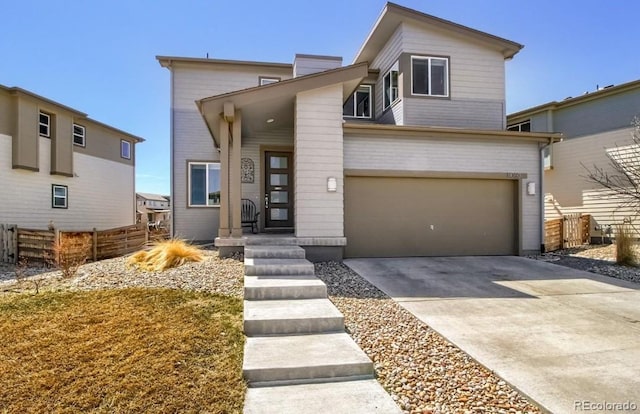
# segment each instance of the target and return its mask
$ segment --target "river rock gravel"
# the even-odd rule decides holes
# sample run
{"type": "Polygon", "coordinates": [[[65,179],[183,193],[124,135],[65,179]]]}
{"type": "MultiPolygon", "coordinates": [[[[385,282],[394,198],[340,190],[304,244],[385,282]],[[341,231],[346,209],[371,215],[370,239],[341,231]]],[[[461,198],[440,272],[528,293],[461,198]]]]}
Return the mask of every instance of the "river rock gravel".
{"type": "Polygon", "coordinates": [[[356,342],[374,362],[379,381],[405,413],[540,413],[538,408],[497,376],[488,370],[430,328],[344,264],[332,262],[316,263],[316,275],[327,284],[330,299],[344,315],[347,330],[356,342]]]}
{"type": "Polygon", "coordinates": [[[127,257],[122,257],[104,260],[83,265],[74,277],[67,279],[62,278],[61,272],[48,269],[41,266],[34,266],[24,269],[25,275],[16,280],[16,271],[20,272],[20,267],[5,265],[0,270],[0,292],[9,292],[34,291],[37,283],[39,289],[76,290],[113,289],[131,287],[156,287],[202,291],[228,296],[242,298],[244,268],[242,256],[222,259],[215,250],[203,250],[204,260],[200,262],[190,262],[178,267],[159,272],[141,271],[126,264],[127,257]]]}

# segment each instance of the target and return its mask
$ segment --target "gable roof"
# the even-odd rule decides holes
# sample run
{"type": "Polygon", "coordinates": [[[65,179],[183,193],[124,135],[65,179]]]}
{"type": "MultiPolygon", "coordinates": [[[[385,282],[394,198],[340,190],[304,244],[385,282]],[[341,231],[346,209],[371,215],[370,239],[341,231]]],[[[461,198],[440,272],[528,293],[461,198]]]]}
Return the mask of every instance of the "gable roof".
{"type": "Polygon", "coordinates": [[[158,201],[166,202],[169,200],[163,196],[159,194],[147,193],[137,192],[136,195],[147,200],[151,200],[158,201]]]}
{"type": "Polygon", "coordinates": [[[511,58],[521,50],[524,46],[515,42],[474,29],[389,2],[387,2],[381,14],[354,59],[353,63],[371,62],[386,43],[389,38],[400,24],[405,21],[412,21],[427,27],[431,27],[466,36],[486,44],[500,51],[506,59],[511,58]]]}
{"type": "Polygon", "coordinates": [[[588,102],[594,100],[622,93],[637,89],[640,90],[640,79],[614,86],[605,87],[594,92],[589,92],[576,97],[567,98],[561,101],[553,101],[532,107],[507,115],[510,122],[515,119],[519,120],[537,113],[552,110],[560,109],[588,102]]]}
{"type": "Polygon", "coordinates": [[[368,76],[368,65],[364,63],[346,66],[293,78],[265,85],[257,86],[201,99],[196,101],[199,110],[217,146],[219,146],[218,133],[218,128],[225,103],[233,103],[237,109],[242,109],[244,113],[242,123],[244,129],[252,122],[260,123],[269,118],[279,118],[285,120],[293,126],[293,102],[297,93],[341,83],[345,99],[354,91],[362,79],[368,76]]]}

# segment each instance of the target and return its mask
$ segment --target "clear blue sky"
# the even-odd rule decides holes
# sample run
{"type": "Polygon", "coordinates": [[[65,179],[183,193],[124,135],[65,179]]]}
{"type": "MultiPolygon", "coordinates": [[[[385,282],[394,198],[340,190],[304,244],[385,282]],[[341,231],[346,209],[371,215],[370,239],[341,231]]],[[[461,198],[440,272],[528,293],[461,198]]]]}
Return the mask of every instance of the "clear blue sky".
{"type": "MultiPolygon", "coordinates": [[[[38,0],[3,1],[0,43],[0,84],[21,87],[87,113],[92,118],[145,138],[146,142],[137,147],[137,191],[169,194],[169,72],[157,63],[155,55],[203,57],[208,53],[211,58],[291,62],[296,52],[343,56],[345,63],[350,63],[379,14],[385,2],[381,0],[258,1],[184,0],[114,0],[104,1],[68,0],[57,2],[38,0]]],[[[525,48],[507,64],[507,111],[512,112],[543,103],[595,90],[596,85],[618,84],[640,78],[639,25],[640,2],[631,1],[559,0],[518,1],[508,0],[396,0],[399,4],[524,44],[525,48]]]]}

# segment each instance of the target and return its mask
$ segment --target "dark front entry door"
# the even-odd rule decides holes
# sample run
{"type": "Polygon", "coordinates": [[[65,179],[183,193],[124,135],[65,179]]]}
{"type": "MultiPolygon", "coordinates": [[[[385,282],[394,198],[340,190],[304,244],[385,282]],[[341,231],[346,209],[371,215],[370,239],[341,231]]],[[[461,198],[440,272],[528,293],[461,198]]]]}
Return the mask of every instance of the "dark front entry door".
{"type": "Polygon", "coordinates": [[[272,152],[269,151],[265,153],[265,228],[293,228],[293,178],[292,153],[288,152],[272,152]]]}

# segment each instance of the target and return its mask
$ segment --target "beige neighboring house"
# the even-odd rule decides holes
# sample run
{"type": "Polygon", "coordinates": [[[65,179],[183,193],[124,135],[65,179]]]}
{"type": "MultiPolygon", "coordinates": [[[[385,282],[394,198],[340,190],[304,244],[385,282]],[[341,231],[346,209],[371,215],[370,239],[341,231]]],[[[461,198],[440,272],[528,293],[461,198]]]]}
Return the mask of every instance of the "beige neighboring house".
{"type": "Polygon", "coordinates": [[[523,45],[392,3],[387,3],[351,64],[344,65],[340,57],[298,54],[292,63],[279,63],[159,56],[160,65],[171,71],[171,185],[173,234],[195,240],[214,240],[223,254],[242,248],[245,241],[241,224],[241,199],[249,199],[258,207],[261,233],[289,232],[312,260],[360,257],[486,255],[517,255],[540,251],[543,236],[541,187],[543,147],[561,138],[556,134],[506,131],[505,102],[505,60],[513,59],[523,45]]]}
{"type": "Polygon", "coordinates": [[[590,232],[592,238],[599,239],[608,226],[630,219],[638,225],[638,212],[624,203],[623,199],[587,179],[588,170],[597,166],[611,173],[610,156],[616,159],[629,159],[628,154],[637,154],[638,149],[633,146],[632,135],[634,131],[633,119],[640,116],[640,80],[607,86],[592,92],[586,92],[578,96],[548,103],[508,115],[509,129],[539,132],[557,131],[563,134],[563,141],[552,145],[545,153],[544,191],[545,195],[545,220],[557,219],[573,212],[592,215],[590,232]]]}
{"type": "Polygon", "coordinates": [[[169,223],[170,213],[170,203],[169,198],[159,194],[145,193],[136,193],[137,217],[137,223],[148,223],[150,227],[159,228],[167,228],[169,223]]]}
{"type": "Polygon", "coordinates": [[[0,181],[5,191],[6,198],[0,207],[0,223],[16,224],[21,227],[46,229],[51,222],[59,229],[68,230],[107,229],[135,223],[135,146],[144,139],[91,119],[84,113],[17,87],[7,87],[0,85],[0,181]]]}

